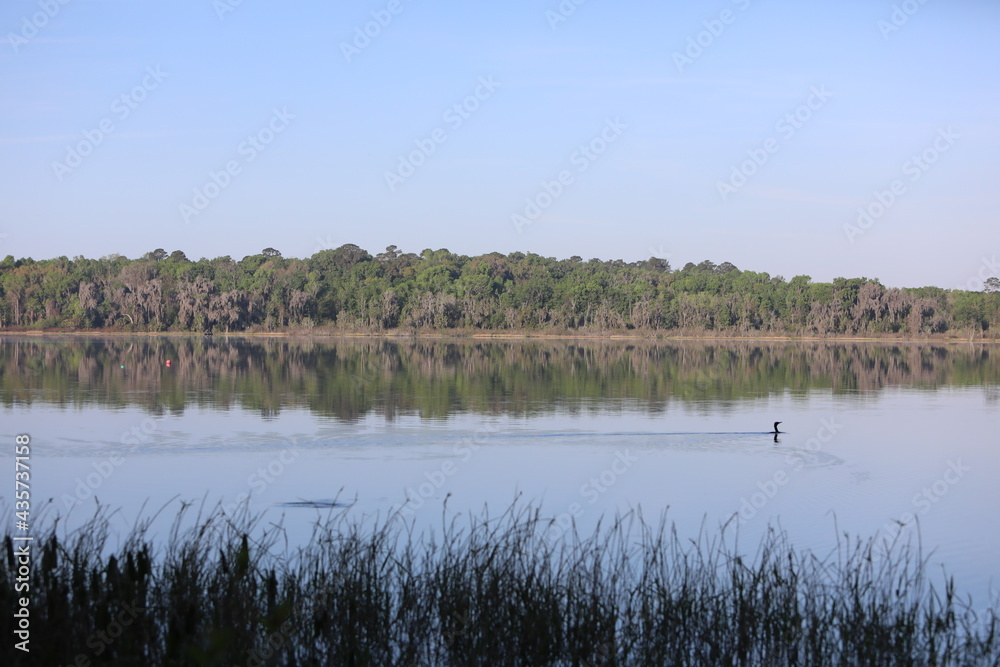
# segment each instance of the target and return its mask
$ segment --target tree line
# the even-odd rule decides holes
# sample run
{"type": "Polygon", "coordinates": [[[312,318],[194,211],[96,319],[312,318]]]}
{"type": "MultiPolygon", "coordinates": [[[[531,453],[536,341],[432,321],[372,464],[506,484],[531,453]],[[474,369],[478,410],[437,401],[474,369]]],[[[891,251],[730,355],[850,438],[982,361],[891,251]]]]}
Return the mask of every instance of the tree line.
{"type": "Polygon", "coordinates": [[[301,259],[287,258],[271,247],[237,261],[228,256],[192,261],[182,252],[157,249],[134,260],[115,254],[99,258],[14,259],[10,254],[0,264],[0,328],[118,329],[132,331],[269,331],[323,327],[339,331],[443,330],[635,332],[804,335],[917,336],[936,334],[995,336],[1000,329],[1000,279],[990,278],[981,292],[930,287],[886,288],[876,278],[836,278],[831,282],[813,282],[809,276],[780,277],[707,261],[675,269],[659,257],[637,262],[547,258],[533,253],[459,255],[444,249],[408,253],[391,246],[376,256],[351,243],[301,259]]]}

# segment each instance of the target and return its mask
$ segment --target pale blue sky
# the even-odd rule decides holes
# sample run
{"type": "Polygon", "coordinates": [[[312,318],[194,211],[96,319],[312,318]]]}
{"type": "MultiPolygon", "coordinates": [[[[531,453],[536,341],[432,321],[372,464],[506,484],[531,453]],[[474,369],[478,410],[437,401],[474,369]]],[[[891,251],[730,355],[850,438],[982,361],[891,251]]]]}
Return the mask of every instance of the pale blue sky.
{"type": "Polygon", "coordinates": [[[407,251],[444,247],[465,254],[521,250],[548,256],[635,260],[661,254],[676,266],[708,259],[787,277],[870,276],[890,285],[964,285],[1000,256],[995,197],[1000,149],[1000,3],[982,0],[896,2],[898,30],[888,31],[895,3],[868,0],[828,3],[748,0],[689,3],[585,1],[553,29],[547,12],[559,12],[559,0],[456,3],[423,0],[279,3],[256,0],[149,2],[118,0],[13,0],[0,7],[0,255],[48,257],[120,253],[134,258],[153,248],[182,249],[191,257],[245,256],[270,245],[296,258],[351,241],[375,253],[392,243],[407,251]],[[377,33],[347,58],[342,46],[373,20],[373,12],[392,17],[377,33]],[[435,148],[413,171],[389,186],[386,178],[420,143],[435,148]],[[859,206],[879,213],[878,191],[895,199],[867,228],[856,227],[859,206]],[[533,213],[525,199],[547,206],[527,225],[515,226],[512,216],[533,213]],[[679,68],[676,56],[700,38],[705,46],[679,68]],[[767,161],[732,180],[750,152],[767,161]],[[558,181],[561,171],[566,182],[551,201],[542,182],[558,181]],[[925,151],[934,164],[907,162],[925,151]],[[468,98],[468,112],[448,111],[468,98]],[[590,142],[601,155],[578,152],[590,142]],[[718,184],[737,184],[723,198],[718,184]],[[799,110],[795,126],[781,119],[799,110]]]}

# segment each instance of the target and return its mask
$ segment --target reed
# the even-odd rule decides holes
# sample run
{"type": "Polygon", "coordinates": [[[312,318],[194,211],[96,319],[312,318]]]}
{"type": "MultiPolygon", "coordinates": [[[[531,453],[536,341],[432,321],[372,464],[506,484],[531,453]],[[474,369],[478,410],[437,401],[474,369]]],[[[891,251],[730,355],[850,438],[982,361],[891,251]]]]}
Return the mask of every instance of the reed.
{"type": "MultiPolygon", "coordinates": [[[[553,539],[553,524],[537,507],[516,501],[502,512],[457,515],[443,508],[440,527],[420,531],[397,515],[356,520],[350,510],[338,510],[317,521],[308,544],[290,548],[280,525],[268,525],[244,509],[234,515],[184,504],[164,538],[151,535],[152,518],[140,522],[113,548],[109,509],[101,507],[83,528],[69,532],[57,530],[57,520],[38,541],[31,583],[32,665],[50,665],[995,665],[1000,664],[1000,622],[995,608],[976,614],[958,595],[950,578],[937,588],[927,575],[927,560],[918,545],[843,537],[827,556],[794,549],[783,532],[772,528],[750,554],[740,547],[731,529],[705,530],[693,539],[682,539],[664,517],[649,522],[638,509],[610,519],[583,536],[574,528],[553,539]]],[[[1,566],[3,609],[13,609],[15,566],[11,536],[6,535],[1,566]]],[[[8,638],[0,649],[2,665],[29,664],[8,638]]],[[[13,635],[11,614],[0,620],[5,638],[13,635]]]]}

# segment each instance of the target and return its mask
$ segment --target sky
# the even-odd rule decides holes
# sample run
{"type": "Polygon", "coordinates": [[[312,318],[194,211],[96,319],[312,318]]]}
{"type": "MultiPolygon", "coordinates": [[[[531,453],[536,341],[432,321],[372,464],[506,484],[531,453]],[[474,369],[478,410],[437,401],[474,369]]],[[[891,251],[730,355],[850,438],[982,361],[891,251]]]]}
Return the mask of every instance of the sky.
{"type": "Polygon", "coordinates": [[[449,3],[424,0],[277,3],[260,0],[7,0],[0,16],[0,256],[44,258],[120,254],[134,258],[156,248],[184,251],[189,258],[242,257],[272,247],[293,258],[352,242],[375,254],[391,244],[406,252],[443,248],[462,254],[523,251],[559,258],[668,259],[675,268],[705,259],[784,277],[876,277],[887,285],[980,289],[984,277],[1000,274],[1000,235],[994,199],[1000,147],[1000,6],[995,0],[847,0],[835,3],[747,0],[675,3],[645,1],[561,0],[449,3]]]}

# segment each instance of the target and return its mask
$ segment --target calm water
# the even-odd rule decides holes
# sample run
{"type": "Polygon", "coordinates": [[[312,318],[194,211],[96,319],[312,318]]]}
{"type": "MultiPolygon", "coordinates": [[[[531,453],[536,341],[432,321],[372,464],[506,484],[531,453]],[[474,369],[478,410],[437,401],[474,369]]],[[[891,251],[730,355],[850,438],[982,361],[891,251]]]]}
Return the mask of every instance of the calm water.
{"type": "MultiPolygon", "coordinates": [[[[32,479],[35,507],[51,497],[47,515],[67,517],[70,525],[92,514],[95,500],[120,509],[115,521],[128,528],[145,502],[156,508],[174,498],[231,504],[248,495],[253,509],[285,522],[292,540],[306,537],[310,523],[327,510],[308,506],[338,498],[359,516],[384,515],[400,508],[420,524],[439,525],[444,499],[450,510],[502,510],[516,497],[542,504],[545,513],[588,530],[601,516],[638,507],[655,521],[664,510],[683,535],[726,524],[750,544],[771,524],[786,529],[795,545],[823,553],[834,545],[839,534],[917,539],[955,577],[960,588],[985,605],[1000,587],[1000,348],[976,345],[767,343],[505,342],[136,337],[84,338],[0,336],[0,396],[5,457],[12,458],[14,434],[29,433],[33,442],[32,479]],[[768,432],[776,420],[783,421],[777,443],[768,432]]],[[[11,496],[1,495],[9,517],[11,496]]]]}

